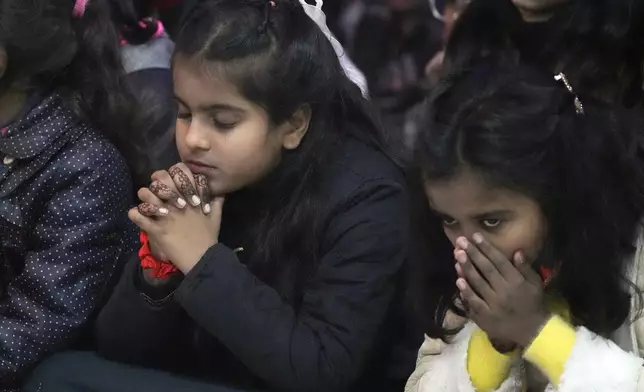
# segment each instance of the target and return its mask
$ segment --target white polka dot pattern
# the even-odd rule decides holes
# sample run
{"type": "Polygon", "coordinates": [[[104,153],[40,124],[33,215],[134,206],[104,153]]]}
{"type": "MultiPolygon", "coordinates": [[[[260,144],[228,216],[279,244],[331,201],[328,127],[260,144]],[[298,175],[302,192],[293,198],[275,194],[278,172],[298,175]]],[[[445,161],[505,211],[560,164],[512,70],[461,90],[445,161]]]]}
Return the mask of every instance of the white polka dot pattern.
{"type": "Polygon", "coordinates": [[[100,135],[78,121],[76,116],[65,108],[60,97],[55,95],[46,99],[21,120],[10,126],[0,140],[1,158],[10,165],[0,163],[0,295],[0,392],[18,378],[21,373],[48,354],[69,344],[94,309],[106,282],[112,272],[119,255],[132,250],[135,245],[135,232],[125,216],[132,193],[126,167],[116,149],[100,135]]]}

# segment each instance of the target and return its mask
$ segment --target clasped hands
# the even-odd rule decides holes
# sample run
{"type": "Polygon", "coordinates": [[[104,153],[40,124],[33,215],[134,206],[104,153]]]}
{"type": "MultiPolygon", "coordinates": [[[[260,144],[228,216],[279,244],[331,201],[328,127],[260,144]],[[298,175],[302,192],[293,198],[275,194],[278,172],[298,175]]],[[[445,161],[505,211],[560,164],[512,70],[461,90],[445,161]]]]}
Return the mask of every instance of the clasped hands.
{"type": "Polygon", "coordinates": [[[153,255],[158,259],[166,260],[176,266],[183,274],[187,274],[197,264],[208,249],[218,243],[224,198],[220,197],[212,198],[208,189],[207,178],[201,174],[194,175],[184,164],[179,163],[168,170],[155,172],[151,177],[152,181],[149,187],[140,189],[137,194],[141,202],[137,207],[130,210],[128,216],[141,230],[148,234],[153,255]]]}

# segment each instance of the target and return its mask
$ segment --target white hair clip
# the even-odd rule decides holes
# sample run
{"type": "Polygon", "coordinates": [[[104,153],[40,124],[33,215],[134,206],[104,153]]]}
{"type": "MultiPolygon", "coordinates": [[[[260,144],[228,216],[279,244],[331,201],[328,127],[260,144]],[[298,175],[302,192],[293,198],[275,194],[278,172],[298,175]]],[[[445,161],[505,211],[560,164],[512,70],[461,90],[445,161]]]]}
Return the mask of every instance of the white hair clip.
{"type": "Polygon", "coordinates": [[[568,80],[566,76],[562,71],[554,76],[555,81],[560,81],[564,84],[567,89],[574,97],[574,104],[576,112],[579,116],[584,114],[584,110],[582,102],[574,91],[568,80]]]}
{"type": "Polygon", "coordinates": [[[316,5],[307,4],[306,0],[299,0],[306,14],[314,21],[331,43],[345,73],[353,83],[359,87],[364,97],[368,99],[368,86],[365,76],[351,60],[345,52],[343,47],[327,26],[326,20],[326,16],[322,9],[323,4],[323,0],[316,0],[316,5]]]}

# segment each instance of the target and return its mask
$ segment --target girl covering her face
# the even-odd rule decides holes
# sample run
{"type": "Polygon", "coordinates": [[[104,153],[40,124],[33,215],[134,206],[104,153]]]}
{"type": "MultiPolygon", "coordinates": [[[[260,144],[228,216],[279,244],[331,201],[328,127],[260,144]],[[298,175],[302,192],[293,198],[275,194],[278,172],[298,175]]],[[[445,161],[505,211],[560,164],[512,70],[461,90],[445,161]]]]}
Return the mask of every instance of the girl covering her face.
{"type": "MultiPolygon", "coordinates": [[[[395,352],[400,359],[391,360],[397,340],[409,338],[401,312],[402,266],[407,257],[408,219],[406,186],[401,172],[384,151],[383,136],[360,89],[348,79],[329,40],[306,14],[300,1],[212,0],[203,2],[191,12],[177,41],[173,64],[174,90],[178,108],[175,140],[183,162],[166,171],[155,173],[151,185],[139,191],[141,203],[129,216],[144,231],[141,255],[134,255],[108,305],[99,316],[97,331],[99,353],[108,359],[170,371],[161,375],[165,390],[185,390],[178,376],[195,376],[205,389],[225,383],[243,388],[300,391],[401,390],[413,367],[416,348],[395,352]]],[[[131,377],[114,377],[113,366],[95,359],[87,378],[108,382],[101,384],[86,380],[93,390],[125,390],[139,384],[152,389],[156,382],[140,370],[131,377]]],[[[65,369],[52,360],[45,375],[65,385],[78,385],[77,369],[65,369]]]]}
{"type": "Polygon", "coordinates": [[[407,385],[413,391],[549,390],[568,391],[591,390],[637,391],[643,361],[640,357],[641,323],[630,324],[636,318],[644,275],[644,242],[640,234],[644,200],[644,167],[640,116],[636,113],[605,105],[578,94],[563,73],[555,79],[529,69],[482,67],[449,78],[428,106],[416,152],[417,179],[423,183],[425,212],[419,222],[418,233],[425,238],[426,256],[419,265],[417,301],[427,335],[417,369],[407,385]]]}

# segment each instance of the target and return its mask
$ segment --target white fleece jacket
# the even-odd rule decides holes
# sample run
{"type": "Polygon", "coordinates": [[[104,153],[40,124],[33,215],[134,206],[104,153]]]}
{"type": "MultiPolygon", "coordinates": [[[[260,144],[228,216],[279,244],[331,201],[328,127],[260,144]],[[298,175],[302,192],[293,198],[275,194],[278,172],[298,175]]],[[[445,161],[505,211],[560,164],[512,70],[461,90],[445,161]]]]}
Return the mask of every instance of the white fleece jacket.
{"type": "MultiPolygon", "coordinates": [[[[634,322],[628,324],[615,333],[615,341],[620,341],[623,347],[618,346],[614,341],[598,336],[582,326],[576,329],[576,342],[565,366],[558,388],[549,384],[544,392],[644,392],[644,363],[642,352],[644,340],[644,322],[641,318],[634,322]],[[625,332],[620,335],[627,335],[626,339],[619,337],[620,332],[625,332]]],[[[477,392],[472,384],[467,369],[467,352],[470,338],[476,327],[474,323],[450,314],[446,319],[446,326],[451,328],[464,327],[448,344],[436,339],[426,338],[420,350],[416,369],[408,381],[405,392],[477,392]]],[[[496,392],[521,392],[525,390],[525,376],[523,359],[518,358],[513,363],[508,377],[496,392]]],[[[629,274],[633,282],[641,288],[644,282],[644,238],[640,237],[629,274]]],[[[635,304],[636,296],[634,296],[631,314],[635,315],[640,306],[635,304]]]]}

